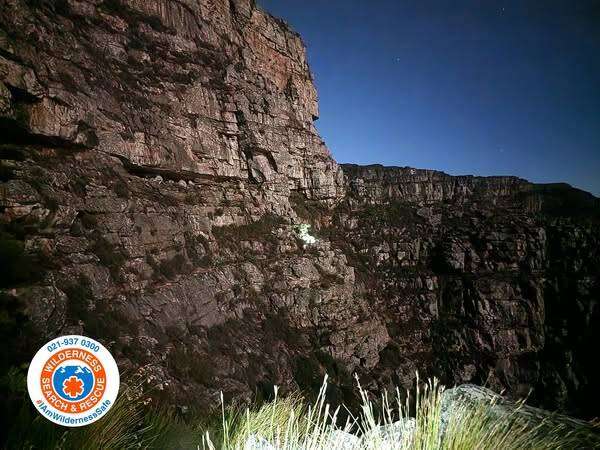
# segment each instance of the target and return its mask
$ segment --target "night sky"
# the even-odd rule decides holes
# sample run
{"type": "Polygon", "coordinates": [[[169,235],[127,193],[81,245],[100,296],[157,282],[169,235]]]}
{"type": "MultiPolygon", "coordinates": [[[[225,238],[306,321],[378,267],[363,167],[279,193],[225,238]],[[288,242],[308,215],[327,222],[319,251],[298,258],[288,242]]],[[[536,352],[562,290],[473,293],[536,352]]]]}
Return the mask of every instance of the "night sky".
{"type": "Polygon", "coordinates": [[[315,123],[338,162],[371,163],[437,169],[453,174],[515,175],[537,182],[566,182],[600,196],[600,1],[516,0],[512,1],[414,0],[258,0],[261,6],[274,15],[285,19],[305,40],[320,99],[320,119],[315,123]]]}

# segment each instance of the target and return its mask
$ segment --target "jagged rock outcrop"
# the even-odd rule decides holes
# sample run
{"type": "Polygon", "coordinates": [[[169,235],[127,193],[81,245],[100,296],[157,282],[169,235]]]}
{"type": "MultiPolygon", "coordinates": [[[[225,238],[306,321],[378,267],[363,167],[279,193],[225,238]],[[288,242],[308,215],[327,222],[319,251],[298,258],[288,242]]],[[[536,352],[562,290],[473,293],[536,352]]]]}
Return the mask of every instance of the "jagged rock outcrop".
{"type": "Polygon", "coordinates": [[[27,361],[32,350],[52,336],[68,333],[88,334],[106,343],[124,370],[142,367],[167,400],[180,405],[217,404],[219,391],[243,399],[270,394],[272,385],[310,390],[319,386],[326,370],[334,380],[331,399],[352,402],[352,372],[360,373],[368,389],[412,382],[417,368],[423,375],[438,374],[448,383],[488,381],[518,396],[533,388],[536,403],[586,415],[596,415],[597,402],[590,402],[595,373],[588,343],[597,341],[598,297],[598,200],[567,186],[537,186],[513,177],[453,177],[438,172],[403,168],[337,166],[312,124],[318,114],[316,95],[300,36],[247,0],[2,0],[0,11],[0,134],[2,198],[1,214],[3,339],[13,351],[2,356],[3,369],[27,361]],[[311,224],[318,240],[313,246],[300,241],[295,225],[311,224]]]}

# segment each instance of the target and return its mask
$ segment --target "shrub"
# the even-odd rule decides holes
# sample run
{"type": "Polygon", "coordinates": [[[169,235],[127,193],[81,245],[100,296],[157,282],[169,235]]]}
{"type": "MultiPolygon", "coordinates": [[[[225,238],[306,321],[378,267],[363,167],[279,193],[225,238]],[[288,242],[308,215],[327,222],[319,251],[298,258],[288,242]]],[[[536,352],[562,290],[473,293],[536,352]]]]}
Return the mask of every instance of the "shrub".
{"type": "MultiPolygon", "coordinates": [[[[14,449],[33,448],[43,450],[48,449],[76,450],[149,448],[159,436],[158,418],[167,416],[159,411],[146,415],[150,411],[145,410],[144,405],[147,397],[141,388],[142,384],[140,376],[130,377],[128,382],[121,385],[119,396],[111,409],[102,420],[84,427],[76,428],[67,428],[56,425],[44,418],[34,410],[27,395],[22,395],[20,404],[16,405],[15,412],[18,416],[7,433],[3,448],[14,449]]],[[[173,423],[169,421],[169,425],[174,427],[173,423]]],[[[25,377],[24,373],[19,376],[25,377]]]]}
{"type": "MultiPolygon", "coordinates": [[[[116,403],[103,419],[89,426],[80,428],[64,428],[52,424],[36,413],[23,392],[18,418],[7,433],[10,438],[7,448],[65,449],[136,448],[173,448],[239,450],[245,449],[308,450],[490,450],[598,448],[600,442],[597,429],[588,424],[537,410],[539,418],[529,417],[521,402],[508,407],[505,414],[497,414],[498,398],[475,401],[456,400],[451,410],[445,409],[444,388],[434,380],[421,384],[402,401],[391,400],[385,392],[377,403],[358,385],[362,403],[359,416],[350,418],[340,426],[336,425],[340,408],[333,409],[326,403],[327,377],[314,403],[310,406],[300,396],[292,394],[282,399],[274,388],[274,401],[244,410],[225,408],[223,397],[220,422],[212,415],[194,415],[185,420],[169,410],[160,407],[150,408],[146,406],[148,395],[139,376],[131,378],[123,385],[116,403]],[[408,416],[412,408],[414,417],[408,416]]],[[[2,384],[14,390],[23,390],[24,376],[12,370],[10,378],[5,377],[2,384]]],[[[183,354],[184,361],[192,355],[183,354]]]]}
{"type": "Polygon", "coordinates": [[[212,256],[209,243],[207,239],[200,235],[194,235],[186,231],[185,236],[185,250],[191,262],[197,266],[204,267],[210,266],[212,262],[212,256]]]}
{"type": "Polygon", "coordinates": [[[283,223],[283,218],[273,215],[266,214],[257,221],[243,225],[232,225],[214,228],[213,233],[222,244],[227,245],[235,245],[236,242],[243,241],[266,241],[274,243],[278,241],[272,231],[283,223]]]}
{"type": "Polygon", "coordinates": [[[291,193],[289,198],[292,208],[299,217],[306,220],[310,222],[311,221],[323,215],[325,211],[322,205],[317,201],[313,201],[309,200],[302,194],[296,191],[291,193]]]}

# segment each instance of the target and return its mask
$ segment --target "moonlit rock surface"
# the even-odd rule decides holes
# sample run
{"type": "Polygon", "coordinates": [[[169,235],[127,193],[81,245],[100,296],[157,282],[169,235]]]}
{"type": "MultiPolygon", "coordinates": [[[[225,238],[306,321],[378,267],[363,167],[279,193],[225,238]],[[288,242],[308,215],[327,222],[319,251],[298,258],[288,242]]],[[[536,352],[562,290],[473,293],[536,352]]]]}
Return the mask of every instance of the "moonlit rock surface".
{"type": "Polygon", "coordinates": [[[598,415],[596,397],[598,373],[589,343],[599,342],[600,225],[596,198],[565,185],[537,185],[515,177],[452,176],[433,170],[396,167],[337,165],[313,124],[319,113],[315,88],[300,35],[249,0],[91,0],[43,1],[5,0],[0,9],[0,142],[2,154],[0,237],[11,236],[30,257],[43,264],[36,276],[2,289],[16,321],[37,334],[5,344],[8,364],[18,365],[28,343],[62,334],[91,334],[108,343],[117,361],[133,370],[144,367],[165,390],[164,398],[179,406],[217,406],[220,391],[237,400],[250,402],[259,390],[275,383],[289,390],[312,389],[326,372],[334,372],[338,399],[353,402],[351,373],[367,376],[380,388],[411,387],[416,369],[423,375],[441,374],[450,385],[488,380],[493,389],[522,397],[532,389],[536,404],[592,417],[598,415]],[[312,224],[320,239],[306,226],[299,239],[296,223],[312,224]]]}
{"type": "Polygon", "coordinates": [[[307,224],[300,224],[302,225],[298,225],[298,237],[303,241],[305,245],[311,245],[316,243],[317,239],[309,233],[310,231],[311,226],[307,224]]]}
{"type": "Polygon", "coordinates": [[[410,443],[414,440],[415,426],[415,419],[411,418],[405,418],[391,424],[378,427],[368,431],[361,439],[362,448],[366,449],[373,448],[410,448],[410,443]]]}
{"type": "Polygon", "coordinates": [[[251,435],[246,441],[243,448],[245,450],[279,450],[275,446],[271,445],[267,440],[259,436],[255,435],[251,435]]]}

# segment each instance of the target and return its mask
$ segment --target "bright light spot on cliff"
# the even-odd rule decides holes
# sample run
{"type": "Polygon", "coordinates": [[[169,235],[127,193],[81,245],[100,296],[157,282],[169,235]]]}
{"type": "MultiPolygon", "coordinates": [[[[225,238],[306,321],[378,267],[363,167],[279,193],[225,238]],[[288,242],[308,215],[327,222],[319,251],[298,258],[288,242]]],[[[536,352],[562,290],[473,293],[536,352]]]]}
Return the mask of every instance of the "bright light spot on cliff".
{"type": "Polygon", "coordinates": [[[301,224],[297,226],[296,227],[296,231],[299,238],[303,241],[305,245],[311,245],[316,243],[317,239],[313,236],[309,234],[309,231],[311,227],[311,225],[307,224],[301,224]]]}

